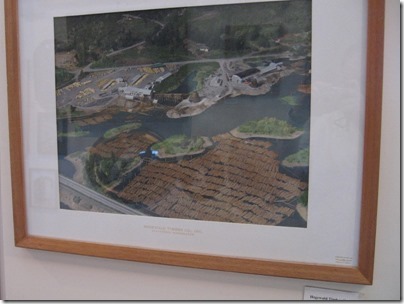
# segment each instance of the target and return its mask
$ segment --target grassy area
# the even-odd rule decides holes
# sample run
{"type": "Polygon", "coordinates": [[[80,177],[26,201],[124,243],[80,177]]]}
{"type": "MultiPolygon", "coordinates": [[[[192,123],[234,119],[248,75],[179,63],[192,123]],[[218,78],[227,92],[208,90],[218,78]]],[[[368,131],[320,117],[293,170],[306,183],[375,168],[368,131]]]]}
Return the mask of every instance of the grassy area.
{"type": "Polygon", "coordinates": [[[141,160],[140,156],[132,159],[128,159],[116,157],[113,153],[110,157],[102,157],[95,154],[91,154],[86,162],[86,172],[90,182],[93,186],[102,185],[107,186],[112,183],[116,183],[127,172],[131,170],[138,165],[141,160]]]}
{"type": "Polygon", "coordinates": [[[123,132],[126,132],[137,129],[141,127],[141,124],[139,123],[129,123],[116,128],[111,129],[105,132],[104,134],[104,138],[107,139],[111,138],[123,132]]]}
{"type": "Polygon", "coordinates": [[[161,93],[167,93],[176,90],[187,78],[192,76],[192,79],[188,79],[188,81],[196,83],[195,90],[199,90],[203,87],[204,81],[207,77],[213,73],[220,67],[218,63],[213,62],[211,63],[199,63],[183,65],[179,70],[179,71],[168,78],[155,88],[156,92],[161,93]]]}
{"type": "Polygon", "coordinates": [[[78,126],[74,124],[73,123],[74,129],[73,131],[65,132],[58,131],[57,137],[80,137],[88,135],[91,132],[87,131],[84,131],[78,126]]]}
{"type": "Polygon", "coordinates": [[[219,69],[219,67],[220,67],[218,63],[207,63],[209,64],[204,64],[201,66],[197,67],[197,72],[195,76],[194,81],[197,83],[196,88],[197,91],[203,88],[205,79],[219,69]]]}
{"type": "Polygon", "coordinates": [[[263,135],[278,136],[290,136],[295,133],[298,129],[292,126],[285,121],[274,118],[275,117],[266,118],[259,120],[251,121],[247,122],[239,127],[238,131],[242,133],[247,133],[263,135]]]}
{"type": "Polygon", "coordinates": [[[189,138],[184,135],[175,135],[168,138],[162,142],[155,144],[152,147],[153,150],[160,150],[166,154],[173,155],[187,153],[197,151],[203,149],[204,141],[202,137],[195,137],[189,138]]]}
{"type": "Polygon", "coordinates": [[[286,162],[296,164],[304,165],[308,165],[309,163],[309,149],[307,148],[305,149],[303,149],[294,154],[290,155],[287,157],[285,159],[286,162]]]}
{"type": "Polygon", "coordinates": [[[305,207],[307,207],[308,203],[308,192],[306,189],[306,192],[305,190],[299,198],[299,203],[305,207]]]}
{"type": "Polygon", "coordinates": [[[64,132],[58,132],[58,137],[82,137],[87,135],[91,132],[87,131],[71,131],[73,132],[68,132],[62,133],[64,132]]]}

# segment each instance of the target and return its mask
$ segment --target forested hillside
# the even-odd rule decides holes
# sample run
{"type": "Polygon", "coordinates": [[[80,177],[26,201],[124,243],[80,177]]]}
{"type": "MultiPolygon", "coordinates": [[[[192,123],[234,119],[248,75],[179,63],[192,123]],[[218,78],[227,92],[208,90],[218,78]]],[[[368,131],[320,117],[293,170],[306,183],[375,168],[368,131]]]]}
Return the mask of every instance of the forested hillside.
{"type": "Polygon", "coordinates": [[[109,53],[141,42],[152,48],[162,48],[167,52],[190,53],[189,41],[205,45],[210,51],[210,56],[240,54],[274,47],[276,40],[288,34],[307,32],[311,32],[311,0],[286,1],[184,8],[154,10],[55,18],[55,44],[56,52],[67,51],[75,51],[78,65],[82,66],[98,60],[109,53]]]}

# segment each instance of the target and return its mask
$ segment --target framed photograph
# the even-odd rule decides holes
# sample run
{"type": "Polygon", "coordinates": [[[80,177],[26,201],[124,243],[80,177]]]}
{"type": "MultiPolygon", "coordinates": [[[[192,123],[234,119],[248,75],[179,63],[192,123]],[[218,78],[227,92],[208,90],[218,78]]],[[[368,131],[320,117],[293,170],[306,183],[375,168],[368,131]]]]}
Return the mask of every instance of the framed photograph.
{"type": "Polygon", "coordinates": [[[384,0],[332,1],[310,0],[269,1],[205,0],[190,4],[184,0],[169,2],[154,0],[144,2],[100,0],[96,3],[85,0],[5,0],[10,139],[15,235],[16,246],[20,247],[150,263],[275,276],[372,285],[377,207],[383,60],[384,0]]]}

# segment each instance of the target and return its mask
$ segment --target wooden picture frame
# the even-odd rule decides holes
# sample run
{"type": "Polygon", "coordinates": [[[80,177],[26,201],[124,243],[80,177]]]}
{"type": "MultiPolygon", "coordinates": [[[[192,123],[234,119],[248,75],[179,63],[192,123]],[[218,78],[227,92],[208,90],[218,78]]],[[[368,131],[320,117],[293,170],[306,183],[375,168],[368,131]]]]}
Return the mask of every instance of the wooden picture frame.
{"type": "Polygon", "coordinates": [[[323,264],[290,262],[284,261],[234,257],[150,249],[92,242],[86,242],[30,235],[27,226],[26,195],[25,191],[26,177],[24,172],[25,157],[23,150],[22,114],[20,60],[19,4],[19,0],[5,0],[7,68],[8,86],[8,110],[9,114],[10,146],[14,219],[15,243],[17,247],[68,253],[99,257],[141,262],[206,269],[295,278],[361,284],[372,284],[373,276],[376,229],[380,149],[383,70],[384,12],[385,0],[368,0],[368,23],[367,30],[368,34],[366,68],[366,109],[365,113],[363,169],[360,233],[358,256],[358,265],[353,267],[323,264]]]}

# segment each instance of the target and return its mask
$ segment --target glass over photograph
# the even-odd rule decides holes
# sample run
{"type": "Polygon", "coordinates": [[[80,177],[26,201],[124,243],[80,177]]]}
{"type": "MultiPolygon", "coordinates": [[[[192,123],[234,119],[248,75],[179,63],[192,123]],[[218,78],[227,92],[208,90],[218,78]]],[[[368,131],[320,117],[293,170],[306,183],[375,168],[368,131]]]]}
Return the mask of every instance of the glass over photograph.
{"type": "Polygon", "coordinates": [[[61,17],[54,17],[55,70],[60,208],[65,209],[193,220],[306,228],[308,207],[311,84],[311,0],[292,0],[255,3],[175,8],[61,17]]]}

